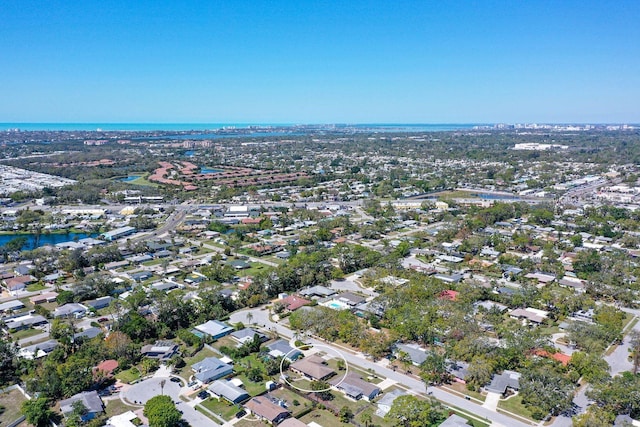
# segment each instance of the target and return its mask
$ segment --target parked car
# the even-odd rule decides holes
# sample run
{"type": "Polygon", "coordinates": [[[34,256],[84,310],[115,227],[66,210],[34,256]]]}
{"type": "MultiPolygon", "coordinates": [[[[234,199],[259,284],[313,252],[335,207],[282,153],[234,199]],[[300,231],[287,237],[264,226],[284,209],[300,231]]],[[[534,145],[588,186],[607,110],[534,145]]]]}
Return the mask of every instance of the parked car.
{"type": "Polygon", "coordinates": [[[211,396],[210,395],[206,390],[202,390],[196,395],[201,399],[206,399],[211,396]]]}

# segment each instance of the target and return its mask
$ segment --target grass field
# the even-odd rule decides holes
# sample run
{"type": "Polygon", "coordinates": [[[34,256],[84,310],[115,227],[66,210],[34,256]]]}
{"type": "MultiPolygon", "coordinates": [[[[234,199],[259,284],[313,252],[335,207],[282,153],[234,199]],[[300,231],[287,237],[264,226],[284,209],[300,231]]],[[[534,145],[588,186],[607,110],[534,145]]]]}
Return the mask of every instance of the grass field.
{"type": "MultiPolygon", "coordinates": [[[[234,405],[223,399],[209,398],[199,404],[212,412],[217,414],[224,419],[228,421],[234,418],[235,414],[242,409],[240,406],[234,405]]],[[[201,411],[203,413],[207,412],[201,411]]]]}
{"type": "Polygon", "coordinates": [[[121,414],[129,410],[137,409],[137,407],[130,406],[125,404],[119,399],[113,399],[115,400],[110,400],[106,402],[105,412],[108,417],[112,417],[112,416],[121,414]]]}
{"type": "Polygon", "coordinates": [[[138,369],[134,367],[131,368],[120,372],[119,372],[115,375],[117,379],[125,383],[130,383],[140,378],[140,373],[138,369]]]}
{"type": "Polygon", "coordinates": [[[529,419],[533,420],[531,413],[522,403],[522,399],[519,395],[515,395],[506,400],[500,400],[498,404],[498,408],[508,411],[529,419]]]}
{"type": "Polygon", "coordinates": [[[30,337],[37,335],[42,334],[44,331],[37,329],[32,328],[28,329],[22,330],[12,333],[11,334],[14,340],[18,340],[30,337]]]}
{"type": "Polygon", "coordinates": [[[20,410],[22,403],[27,400],[22,393],[18,390],[12,390],[7,393],[0,394],[0,405],[5,406],[5,412],[0,415],[0,425],[5,426],[19,418],[20,418],[21,414],[20,410]]]}

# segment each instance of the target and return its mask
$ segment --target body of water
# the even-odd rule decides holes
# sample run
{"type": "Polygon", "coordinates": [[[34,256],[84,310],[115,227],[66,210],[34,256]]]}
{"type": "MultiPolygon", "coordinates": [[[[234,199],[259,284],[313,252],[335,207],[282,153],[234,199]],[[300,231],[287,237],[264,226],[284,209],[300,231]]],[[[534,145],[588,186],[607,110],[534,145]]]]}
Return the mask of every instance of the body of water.
{"type": "Polygon", "coordinates": [[[55,244],[77,240],[89,237],[95,237],[98,235],[94,233],[68,233],[64,234],[41,234],[40,236],[38,246],[35,245],[35,235],[31,234],[0,234],[0,246],[4,245],[8,242],[16,238],[23,237],[27,239],[27,243],[23,247],[24,250],[28,250],[45,245],[55,245],[55,244]]]}
{"type": "Polygon", "coordinates": [[[141,177],[137,175],[133,176],[130,176],[123,178],[118,179],[119,181],[124,182],[130,182],[135,180],[141,177]]]}
{"type": "Polygon", "coordinates": [[[217,169],[204,167],[200,169],[200,173],[203,174],[214,174],[219,173],[224,171],[220,169],[217,169]]]}
{"type": "MultiPolygon", "coordinates": [[[[292,127],[293,131],[295,124],[257,123],[18,123],[6,122],[0,124],[0,131],[13,130],[17,129],[23,131],[170,131],[198,131],[217,130],[229,128],[229,134],[217,134],[204,133],[200,135],[176,135],[175,139],[211,139],[246,136],[267,137],[274,136],[299,135],[305,131],[295,128],[295,132],[273,132],[257,130],[253,132],[249,127],[292,127]],[[247,132],[239,132],[246,128],[247,132]]],[[[352,129],[359,130],[368,130],[384,132],[431,132],[461,130],[469,130],[476,126],[487,126],[487,124],[388,124],[362,124],[336,125],[326,124],[327,131],[352,129]]],[[[320,130],[324,125],[314,125],[313,130],[320,130]]]]}
{"type": "Polygon", "coordinates": [[[477,193],[472,195],[480,198],[484,200],[521,200],[519,199],[521,198],[516,195],[505,195],[501,194],[483,193],[477,193]]]}

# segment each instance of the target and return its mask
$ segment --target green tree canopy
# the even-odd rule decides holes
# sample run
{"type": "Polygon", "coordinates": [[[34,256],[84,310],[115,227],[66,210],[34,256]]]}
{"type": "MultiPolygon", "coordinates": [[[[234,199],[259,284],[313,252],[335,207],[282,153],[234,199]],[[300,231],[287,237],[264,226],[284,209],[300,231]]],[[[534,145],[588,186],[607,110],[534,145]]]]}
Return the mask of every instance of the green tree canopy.
{"type": "Polygon", "coordinates": [[[149,399],[145,405],[143,413],[149,421],[149,427],[177,427],[182,419],[181,414],[177,409],[170,396],[160,395],[149,399]]]}

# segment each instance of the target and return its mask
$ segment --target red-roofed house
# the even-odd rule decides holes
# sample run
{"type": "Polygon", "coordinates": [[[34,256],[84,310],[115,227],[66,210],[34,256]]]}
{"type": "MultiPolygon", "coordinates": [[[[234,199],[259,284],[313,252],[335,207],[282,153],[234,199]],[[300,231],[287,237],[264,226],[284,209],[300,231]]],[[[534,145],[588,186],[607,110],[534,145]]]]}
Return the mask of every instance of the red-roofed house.
{"type": "Polygon", "coordinates": [[[100,372],[101,372],[104,377],[108,378],[112,377],[114,371],[118,368],[119,364],[116,360],[110,359],[111,360],[106,360],[98,364],[94,369],[94,376],[100,372]]]}
{"type": "Polygon", "coordinates": [[[541,349],[534,351],[534,354],[538,356],[543,357],[550,358],[559,362],[564,366],[568,365],[571,359],[571,356],[563,353],[550,353],[545,350],[541,349]]]}
{"type": "Polygon", "coordinates": [[[284,298],[279,301],[286,306],[284,307],[289,311],[294,311],[301,307],[305,305],[310,304],[309,300],[294,295],[290,295],[284,298]]]}
{"type": "Polygon", "coordinates": [[[456,301],[458,296],[459,292],[452,290],[445,290],[440,293],[439,298],[440,299],[452,301],[456,301]]]}

